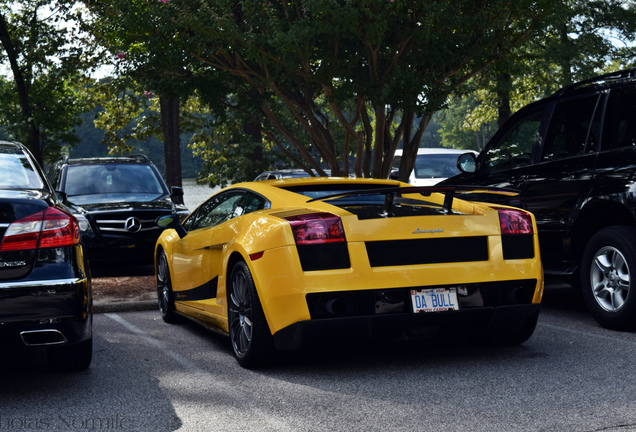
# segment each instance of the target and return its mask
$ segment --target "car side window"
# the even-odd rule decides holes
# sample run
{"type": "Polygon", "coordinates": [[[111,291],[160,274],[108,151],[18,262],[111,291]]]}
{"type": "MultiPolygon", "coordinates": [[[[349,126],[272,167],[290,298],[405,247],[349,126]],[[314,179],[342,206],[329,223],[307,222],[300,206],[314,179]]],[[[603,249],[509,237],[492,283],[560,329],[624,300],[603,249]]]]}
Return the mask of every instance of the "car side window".
{"type": "Polygon", "coordinates": [[[533,148],[539,134],[539,129],[545,112],[541,110],[523,118],[508,129],[500,139],[489,146],[486,152],[485,160],[481,163],[486,166],[489,172],[496,172],[509,170],[514,168],[531,164],[533,148]]]}
{"type": "Polygon", "coordinates": [[[234,210],[234,217],[240,216],[251,212],[265,208],[267,202],[264,198],[260,196],[250,192],[246,192],[243,198],[234,210]]]}
{"type": "Polygon", "coordinates": [[[636,88],[627,88],[612,90],[609,97],[605,118],[605,123],[603,128],[602,145],[602,150],[609,150],[617,148],[636,146],[636,88]]]}
{"type": "Polygon", "coordinates": [[[594,95],[561,102],[556,105],[547,130],[541,160],[546,161],[562,159],[596,151],[599,122],[595,120],[595,113],[600,95],[594,95]],[[587,147],[588,139],[591,144],[587,147]]]}
{"type": "Polygon", "coordinates": [[[200,206],[193,218],[192,222],[188,224],[190,231],[202,228],[214,226],[218,225],[237,216],[235,213],[236,208],[245,195],[244,191],[236,190],[238,191],[229,191],[215,196],[205,203],[200,206]]]}

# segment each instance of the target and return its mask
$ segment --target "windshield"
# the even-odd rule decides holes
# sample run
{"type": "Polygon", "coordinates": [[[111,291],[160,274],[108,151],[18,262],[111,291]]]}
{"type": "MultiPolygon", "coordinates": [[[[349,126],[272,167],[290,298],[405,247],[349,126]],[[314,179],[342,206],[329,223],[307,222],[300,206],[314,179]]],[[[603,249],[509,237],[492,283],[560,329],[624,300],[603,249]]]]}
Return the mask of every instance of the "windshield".
{"type": "Polygon", "coordinates": [[[7,189],[40,189],[44,188],[44,184],[29,161],[27,157],[22,154],[17,154],[13,152],[9,153],[0,153],[0,188],[7,189]]]}
{"type": "Polygon", "coordinates": [[[457,167],[458,154],[426,154],[426,155],[417,155],[414,171],[415,178],[447,178],[459,174],[459,170],[457,167]]]}
{"type": "Polygon", "coordinates": [[[63,191],[70,197],[75,197],[72,201],[77,203],[98,202],[108,202],[142,200],[152,200],[167,192],[149,165],[108,163],[110,164],[95,164],[75,166],[69,166],[63,191]]]}

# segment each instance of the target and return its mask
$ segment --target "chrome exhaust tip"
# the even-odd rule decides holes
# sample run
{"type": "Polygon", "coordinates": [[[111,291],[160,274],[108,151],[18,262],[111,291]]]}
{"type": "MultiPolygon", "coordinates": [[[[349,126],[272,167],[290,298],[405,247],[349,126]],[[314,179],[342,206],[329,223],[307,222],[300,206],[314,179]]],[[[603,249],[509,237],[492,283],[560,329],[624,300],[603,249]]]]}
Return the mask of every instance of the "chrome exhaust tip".
{"type": "Polygon", "coordinates": [[[42,346],[62,344],[67,343],[67,340],[63,334],[59,330],[51,329],[40,330],[24,331],[20,333],[21,338],[23,343],[28,346],[42,346]]]}

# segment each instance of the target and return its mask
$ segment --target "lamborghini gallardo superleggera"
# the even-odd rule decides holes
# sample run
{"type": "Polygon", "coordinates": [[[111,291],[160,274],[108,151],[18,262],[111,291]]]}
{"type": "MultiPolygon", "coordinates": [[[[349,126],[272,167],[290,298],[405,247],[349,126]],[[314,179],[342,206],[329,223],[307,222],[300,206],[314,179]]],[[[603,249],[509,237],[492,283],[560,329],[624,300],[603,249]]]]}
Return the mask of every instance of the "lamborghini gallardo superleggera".
{"type": "MultiPolygon", "coordinates": [[[[217,192],[180,223],[178,215],[160,217],[156,223],[164,229],[155,248],[156,276],[160,314],[167,323],[184,316],[229,336],[235,356],[242,367],[258,367],[270,361],[276,352],[297,349],[313,340],[340,340],[363,341],[375,338],[414,338],[449,332],[494,343],[513,344],[525,342],[535,331],[543,290],[543,272],[539,254],[536,224],[532,214],[515,208],[459,200],[460,193],[474,191],[466,187],[417,187],[391,180],[319,178],[296,178],[236,184],[217,192]]],[[[509,190],[479,188],[479,193],[515,193],[509,190]]]]}

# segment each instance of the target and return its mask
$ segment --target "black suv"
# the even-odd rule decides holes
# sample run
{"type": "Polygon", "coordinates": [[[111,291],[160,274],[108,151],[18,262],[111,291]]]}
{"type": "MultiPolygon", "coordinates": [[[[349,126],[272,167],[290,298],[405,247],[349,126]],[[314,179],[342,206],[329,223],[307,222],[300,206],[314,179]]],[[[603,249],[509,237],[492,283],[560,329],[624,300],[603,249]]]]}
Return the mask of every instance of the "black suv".
{"type": "Polygon", "coordinates": [[[25,146],[19,143],[0,141],[0,347],[34,347],[47,349],[49,363],[56,369],[82,370],[88,368],[92,359],[92,304],[90,272],[82,248],[77,219],[71,215],[69,209],[60,202],[41,169],[25,146]]]}
{"type": "Polygon", "coordinates": [[[173,187],[170,192],[162,177],[154,164],[145,155],[129,155],[131,156],[69,159],[67,155],[61,158],[49,169],[48,177],[55,189],[79,220],[81,232],[87,255],[91,263],[105,264],[112,263],[139,264],[152,264],[155,243],[162,230],[154,223],[158,217],[177,213],[182,219],[190,213],[183,204],[183,188],[173,187]]]}
{"type": "Polygon", "coordinates": [[[462,173],[441,183],[448,185],[483,185],[515,188],[520,192],[518,196],[472,195],[469,199],[497,202],[524,208],[534,213],[538,225],[542,259],[546,275],[564,277],[575,286],[580,286],[586,305],[596,320],[607,328],[627,330],[636,328],[636,69],[630,69],[573,84],[544,99],[529,105],[518,112],[499,130],[476,159],[472,154],[461,155],[457,163],[462,173]]]}

